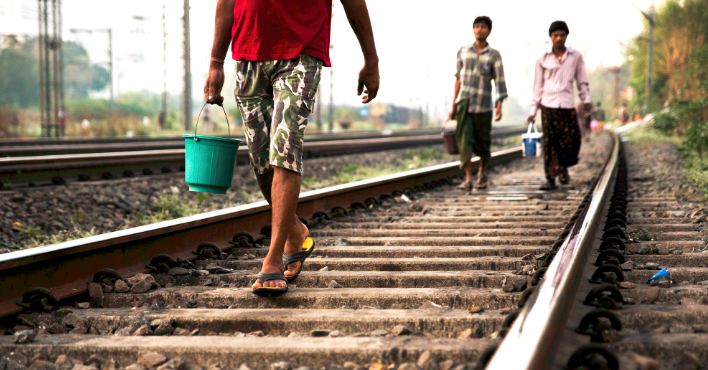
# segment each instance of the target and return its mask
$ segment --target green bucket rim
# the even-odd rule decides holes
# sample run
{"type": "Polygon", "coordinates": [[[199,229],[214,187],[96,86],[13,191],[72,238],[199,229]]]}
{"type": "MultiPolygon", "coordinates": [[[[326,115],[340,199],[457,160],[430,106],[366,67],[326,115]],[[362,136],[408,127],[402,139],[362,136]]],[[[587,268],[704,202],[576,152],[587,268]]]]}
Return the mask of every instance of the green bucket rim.
{"type": "Polygon", "coordinates": [[[213,136],[197,134],[183,134],[183,138],[188,139],[199,139],[214,140],[240,144],[242,141],[241,139],[231,138],[213,136]]]}

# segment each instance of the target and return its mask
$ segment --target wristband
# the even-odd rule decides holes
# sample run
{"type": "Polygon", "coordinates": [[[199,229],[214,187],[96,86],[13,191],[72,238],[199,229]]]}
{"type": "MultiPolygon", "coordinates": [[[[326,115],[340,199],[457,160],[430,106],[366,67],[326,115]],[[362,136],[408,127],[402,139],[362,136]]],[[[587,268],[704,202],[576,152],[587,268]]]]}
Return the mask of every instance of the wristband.
{"type": "Polygon", "coordinates": [[[211,62],[219,63],[222,64],[224,63],[224,59],[217,58],[215,57],[211,57],[211,62]]]}

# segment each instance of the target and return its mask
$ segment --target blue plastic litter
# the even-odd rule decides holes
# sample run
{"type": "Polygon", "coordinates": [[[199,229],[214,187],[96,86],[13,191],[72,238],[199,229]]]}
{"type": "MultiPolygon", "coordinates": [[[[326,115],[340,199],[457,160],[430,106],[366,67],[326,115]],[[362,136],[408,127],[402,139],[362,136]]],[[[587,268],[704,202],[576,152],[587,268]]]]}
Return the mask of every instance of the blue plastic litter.
{"type": "Polygon", "coordinates": [[[651,282],[664,278],[666,278],[671,281],[671,275],[668,269],[666,268],[662,268],[661,270],[657,272],[651,277],[646,281],[646,284],[651,284],[651,282]]]}

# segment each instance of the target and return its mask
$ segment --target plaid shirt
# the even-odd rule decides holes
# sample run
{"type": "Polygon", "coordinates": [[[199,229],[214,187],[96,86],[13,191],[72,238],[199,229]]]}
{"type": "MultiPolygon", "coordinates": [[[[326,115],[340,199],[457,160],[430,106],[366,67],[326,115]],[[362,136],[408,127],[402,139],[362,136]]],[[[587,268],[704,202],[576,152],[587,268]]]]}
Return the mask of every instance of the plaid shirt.
{"type": "Polygon", "coordinates": [[[468,99],[469,103],[468,113],[478,113],[493,111],[492,100],[492,91],[491,80],[494,80],[496,85],[497,101],[503,100],[507,97],[507,93],[501,56],[498,51],[487,46],[479,53],[476,52],[474,45],[468,45],[460,49],[457,54],[457,68],[455,77],[461,81],[461,89],[456,101],[457,102],[464,99],[468,99]]]}

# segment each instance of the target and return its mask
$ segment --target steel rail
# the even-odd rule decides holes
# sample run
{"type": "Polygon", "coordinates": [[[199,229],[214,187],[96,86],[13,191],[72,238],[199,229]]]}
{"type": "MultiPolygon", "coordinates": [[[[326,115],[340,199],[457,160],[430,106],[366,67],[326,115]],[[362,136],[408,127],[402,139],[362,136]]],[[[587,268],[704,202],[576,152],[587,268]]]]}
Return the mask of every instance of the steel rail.
{"type": "MultiPolygon", "coordinates": [[[[105,234],[42,247],[13,252],[0,255],[0,317],[19,312],[20,307],[16,305],[26,291],[34,287],[48,288],[56,299],[68,298],[84,292],[95,273],[104,268],[111,268],[123,275],[131,275],[145,270],[145,266],[156,255],[167,254],[175,258],[192,259],[193,252],[200,244],[209,243],[225,248],[236,234],[245,233],[259,236],[261,227],[270,222],[270,208],[265,201],[249,204],[105,234]]],[[[363,202],[368,199],[458,176],[460,172],[458,162],[443,164],[307,192],[300,195],[298,206],[298,215],[308,220],[317,212],[328,211],[336,207],[347,207],[356,202],[363,202]]],[[[521,157],[521,148],[514,148],[493,153],[491,164],[506,162],[521,157]]],[[[476,157],[472,163],[479,163],[476,157]]]]}
{"type": "MultiPolygon", "coordinates": [[[[180,149],[171,149],[69,154],[0,158],[0,186],[20,186],[31,183],[35,184],[50,183],[59,178],[63,179],[62,183],[82,175],[104,178],[104,174],[108,173],[115,178],[124,177],[123,172],[139,173],[147,167],[156,173],[179,171],[184,167],[184,151],[182,142],[180,149]]],[[[442,140],[440,134],[429,135],[399,136],[305,142],[303,152],[304,158],[362,153],[380,150],[398,149],[440,144],[442,140]]],[[[492,137],[496,138],[520,133],[522,130],[515,128],[494,130],[492,137]]],[[[247,149],[243,144],[238,151],[236,159],[238,163],[248,163],[248,154],[247,149]]]]}
{"type": "MultiPolygon", "coordinates": [[[[5,185],[15,185],[29,183],[51,182],[54,177],[69,178],[82,174],[100,176],[104,173],[116,172],[115,177],[120,177],[123,170],[140,171],[144,168],[151,168],[159,172],[164,168],[170,168],[174,171],[183,168],[184,160],[184,148],[178,149],[152,150],[128,152],[91,153],[0,158],[0,181],[5,185]]],[[[440,135],[426,135],[422,136],[376,138],[349,140],[334,140],[305,143],[302,155],[306,158],[322,156],[342,155],[383,150],[396,149],[439,144],[441,140],[440,135]]],[[[237,154],[237,162],[242,163],[248,163],[248,152],[246,147],[242,145],[237,154]]]]}
{"type": "Polygon", "coordinates": [[[592,192],[592,199],[582,212],[550,264],[542,281],[519,314],[488,364],[486,370],[531,369],[547,369],[553,364],[560,344],[560,337],[570,313],[573,309],[575,294],[581,279],[584,265],[592,249],[595,237],[602,226],[607,201],[611,194],[616,176],[619,153],[619,140],[617,135],[613,133],[613,147],[592,192]]]}
{"type": "MultiPolygon", "coordinates": [[[[110,144],[121,145],[129,145],[138,143],[149,144],[172,144],[180,146],[184,144],[182,136],[170,136],[168,137],[156,137],[110,138],[106,137],[100,138],[64,138],[56,139],[52,138],[46,139],[0,139],[0,154],[10,148],[15,148],[24,147],[29,148],[35,146],[54,147],[84,145],[106,145],[110,144]]],[[[409,136],[432,135],[440,132],[438,128],[426,128],[424,129],[415,129],[400,131],[385,130],[381,131],[350,131],[335,133],[325,133],[305,134],[305,141],[323,141],[347,139],[354,139],[409,136]]],[[[241,137],[232,135],[231,138],[244,139],[241,137]]]]}
{"type": "MultiPolygon", "coordinates": [[[[112,152],[177,149],[185,147],[183,138],[168,137],[168,138],[108,139],[81,139],[50,141],[45,140],[35,141],[28,141],[4,139],[0,139],[0,158],[7,157],[72,154],[87,153],[112,152]]],[[[397,132],[368,132],[316,135],[306,135],[305,144],[328,141],[374,139],[401,137],[416,137],[434,135],[439,135],[439,129],[425,129],[397,132]]],[[[494,127],[493,135],[506,135],[521,134],[524,130],[519,126],[494,127]]],[[[243,137],[232,137],[243,140],[243,137]]]]}

